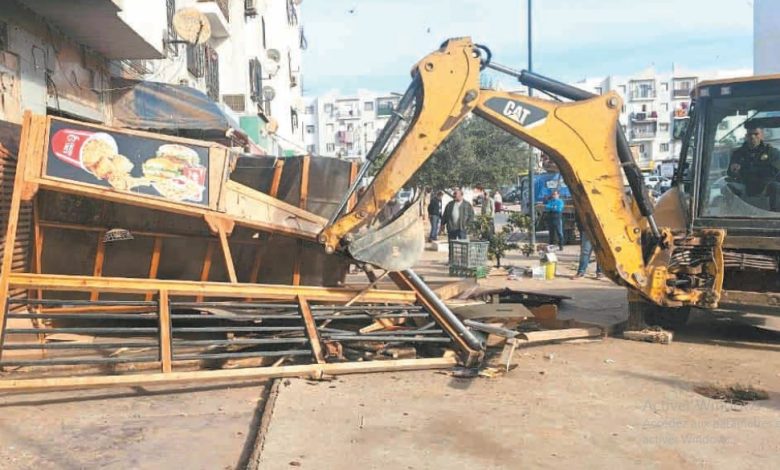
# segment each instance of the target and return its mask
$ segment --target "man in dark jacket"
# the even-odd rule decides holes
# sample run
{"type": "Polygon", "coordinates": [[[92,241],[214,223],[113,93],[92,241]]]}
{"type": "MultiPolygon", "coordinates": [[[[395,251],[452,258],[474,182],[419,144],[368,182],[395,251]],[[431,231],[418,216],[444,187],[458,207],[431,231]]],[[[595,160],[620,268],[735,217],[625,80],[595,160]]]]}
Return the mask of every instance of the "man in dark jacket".
{"type": "Polygon", "coordinates": [[[428,239],[429,242],[437,241],[442,213],[442,204],[443,192],[439,191],[434,195],[433,195],[427,208],[428,215],[431,226],[430,233],[428,239]]]}
{"type": "Polygon", "coordinates": [[[446,226],[449,240],[457,239],[460,240],[467,240],[467,230],[470,224],[474,219],[474,212],[473,208],[469,202],[464,200],[462,191],[457,189],[454,193],[454,199],[447,204],[444,211],[443,218],[443,222],[446,226]]]}
{"type": "Polygon", "coordinates": [[[766,195],[769,199],[770,210],[780,212],[780,151],[763,141],[763,130],[752,126],[748,123],[746,127],[745,143],[732,153],[727,173],[729,181],[729,187],[740,197],[752,197],[766,195]]]}

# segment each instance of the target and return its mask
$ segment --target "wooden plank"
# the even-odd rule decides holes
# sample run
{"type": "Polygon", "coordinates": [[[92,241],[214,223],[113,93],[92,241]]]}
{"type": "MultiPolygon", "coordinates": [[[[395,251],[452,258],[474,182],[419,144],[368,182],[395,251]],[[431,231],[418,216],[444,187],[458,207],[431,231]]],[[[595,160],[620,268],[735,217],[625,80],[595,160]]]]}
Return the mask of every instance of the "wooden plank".
{"type": "Polygon", "coordinates": [[[158,313],[159,329],[159,349],[162,373],[172,373],[172,348],[171,323],[169,305],[169,296],[167,290],[159,290],[159,309],[158,313]]]}
{"type": "Polygon", "coordinates": [[[282,174],[284,165],[284,160],[278,159],[275,164],[274,172],[273,176],[270,190],[269,195],[275,198],[277,197],[278,193],[279,186],[282,174]]]}
{"type": "Polygon", "coordinates": [[[227,234],[224,227],[220,225],[218,230],[218,234],[226,268],[231,283],[238,283],[235,267],[231,253],[227,236],[227,234]]]}
{"type": "MultiPolygon", "coordinates": [[[[152,255],[150,264],[149,275],[148,277],[151,279],[155,279],[157,276],[159,265],[161,253],[162,243],[163,239],[160,237],[155,237],[154,242],[152,255]]],[[[153,294],[151,293],[147,293],[145,298],[146,302],[152,300],[153,294]]]]}
{"type": "MultiPolygon", "coordinates": [[[[34,213],[34,251],[33,272],[40,274],[42,273],[42,257],[44,242],[44,231],[40,221],[40,202],[36,199],[33,211],[34,213]]],[[[44,298],[42,290],[38,289],[36,291],[35,298],[40,299],[44,298]]]]}
{"type": "Polygon", "coordinates": [[[262,264],[262,257],[265,247],[263,244],[259,244],[256,248],[255,253],[253,264],[251,269],[249,283],[256,283],[259,276],[259,272],[262,264]]]}
{"type": "MultiPolygon", "coordinates": [[[[350,187],[354,182],[357,176],[358,170],[358,164],[356,161],[352,161],[350,167],[350,175],[349,177],[350,187]]],[[[350,212],[354,207],[357,201],[357,190],[351,196],[349,200],[347,205],[346,212],[350,212]]]]}
{"type": "Polygon", "coordinates": [[[317,330],[316,324],[313,318],[309,304],[304,296],[298,296],[297,300],[299,307],[299,312],[303,320],[306,332],[312,351],[314,358],[318,364],[324,364],[325,362],[324,356],[322,350],[322,345],[320,337],[317,330]]]}
{"type": "Polygon", "coordinates": [[[449,283],[448,283],[433,290],[441,300],[448,300],[456,297],[468,290],[477,287],[477,283],[475,278],[469,278],[449,283]]]}
{"type": "Polygon", "coordinates": [[[7,223],[2,261],[0,267],[0,359],[2,355],[2,346],[5,334],[6,316],[6,310],[5,306],[8,298],[13,261],[13,257],[22,198],[22,187],[24,179],[26,155],[36,143],[32,140],[36,137],[29,134],[32,115],[28,110],[24,115],[24,124],[21,137],[13,188],[7,223]]]}
{"type": "MultiPolygon", "coordinates": [[[[214,241],[210,241],[207,246],[207,250],[205,255],[201,273],[200,278],[200,282],[207,282],[208,280],[211,267],[213,259],[213,255],[216,248],[216,244],[214,241]]],[[[196,302],[202,302],[204,298],[203,295],[196,295],[196,302]]]]}
{"type": "Polygon", "coordinates": [[[103,376],[66,377],[33,379],[18,379],[0,380],[0,392],[19,391],[34,391],[69,390],[100,387],[131,386],[175,384],[189,382],[204,382],[250,380],[291,377],[307,377],[313,375],[335,375],[440,369],[445,369],[457,365],[457,359],[453,357],[391,360],[325,364],[317,364],[254,368],[163,373],[103,376]]]}
{"type": "Polygon", "coordinates": [[[523,333],[517,336],[525,340],[522,344],[572,339],[603,336],[603,329],[596,327],[591,328],[573,328],[557,330],[537,331],[523,333]]]}
{"type": "MultiPolygon", "coordinates": [[[[105,244],[103,240],[106,231],[98,232],[96,253],[94,262],[93,273],[93,277],[101,277],[103,268],[105,253],[105,244]]],[[[90,300],[95,301],[99,299],[99,293],[96,289],[90,292],[90,300]]]]}
{"type": "MultiPolygon", "coordinates": [[[[171,295],[211,297],[250,298],[269,300],[295,300],[297,296],[302,295],[310,301],[344,303],[353,298],[362,289],[307,286],[298,286],[263,284],[234,284],[223,282],[207,282],[107,277],[97,278],[85,276],[21,273],[11,273],[9,277],[9,286],[22,289],[39,288],[46,290],[57,290],[87,292],[93,289],[105,292],[144,294],[149,291],[167,290],[171,295]]],[[[365,293],[362,298],[363,303],[389,303],[412,304],[416,299],[414,292],[394,290],[382,290],[376,289],[365,293]]]]}
{"type": "Polygon", "coordinates": [[[311,157],[307,155],[308,156],[303,156],[302,165],[300,187],[300,198],[299,207],[305,210],[307,209],[308,201],[309,184],[310,162],[311,157]]]}

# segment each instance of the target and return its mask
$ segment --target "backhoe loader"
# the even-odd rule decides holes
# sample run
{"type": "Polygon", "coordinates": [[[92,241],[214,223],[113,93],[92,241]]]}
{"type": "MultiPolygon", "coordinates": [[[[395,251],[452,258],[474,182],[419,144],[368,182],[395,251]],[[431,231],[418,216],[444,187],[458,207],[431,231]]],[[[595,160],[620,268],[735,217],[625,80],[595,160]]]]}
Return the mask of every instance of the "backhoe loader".
{"type": "Polygon", "coordinates": [[[393,271],[410,270],[422,252],[424,236],[418,210],[415,204],[392,220],[378,225],[375,217],[448,136],[471,112],[540,149],[557,164],[572,194],[586,234],[594,243],[601,268],[612,281],[628,288],[631,310],[653,324],[684,321],[692,307],[746,316],[756,324],[770,328],[780,313],[780,213],[776,203],[780,162],[776,161],[771,139],[780,139],[780,75],[701,83],[694,92],[693,105],[681,136],[683,145],[673,187],[656,202],[650,197],[617,119],[624,101],[614,92],[596,95],[528,71],[517,71],[493,62],[490,50],[465,38],[447,40],[440,49],[423,58],[412,70],[412,82],[361,168],[360,177],[384,155],[388,156],[352,210],[345,212],[347,202],[357,188],[357,180],[318,237],[327,252],[343,251],[357,261],[393,271]],[[543,99],[510,92],[480,89],[480,74],[485,68],[514,77],[522,84],[548,96],[543,99]],[[763,154],[742,141],[752,129],[763,129],[763,154]],[[741,162],[743,176],[733,170],[735,162],[741,162]],[[624,179],[630,185],[630,192],[624,191],[624,179]]]}

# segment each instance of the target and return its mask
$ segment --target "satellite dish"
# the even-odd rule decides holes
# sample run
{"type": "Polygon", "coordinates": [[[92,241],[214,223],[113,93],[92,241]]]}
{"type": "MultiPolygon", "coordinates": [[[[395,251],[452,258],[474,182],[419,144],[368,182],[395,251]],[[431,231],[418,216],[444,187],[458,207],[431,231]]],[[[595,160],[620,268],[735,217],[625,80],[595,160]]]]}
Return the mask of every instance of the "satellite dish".
{"type": "Polygon", "coordinates": [[[266,133],[271,135],[275,134],[278,130],[279,125],[277,120],[274,118],[270,118],[270,120],[266,123],[265,128],[266,133]]]}
{"type": "Polygon", "coordinates": [[[198,45],[203,44],[209,40],[211,36],[211,29],[209,20],[202,12],[195,8],[190,7],[180,9],[174,14],[173,21],[173,27],[178,36],[188,43],[198,45]]]}
{"type": "Polygon", "coordinates": [[[275,62],[279,62],[281,60],[281,56],[280,52],[276,49],[268,49],[266,53],[267,57],[271,60],[275,62]]]}
{"type": "Polygon", "coordinates": [[[275,90],[273,87],[269,86],[264,86],[262,89],[262,93],[263,99],[267,101],[271,101],[275,98],[276,94],[275,90]]]}

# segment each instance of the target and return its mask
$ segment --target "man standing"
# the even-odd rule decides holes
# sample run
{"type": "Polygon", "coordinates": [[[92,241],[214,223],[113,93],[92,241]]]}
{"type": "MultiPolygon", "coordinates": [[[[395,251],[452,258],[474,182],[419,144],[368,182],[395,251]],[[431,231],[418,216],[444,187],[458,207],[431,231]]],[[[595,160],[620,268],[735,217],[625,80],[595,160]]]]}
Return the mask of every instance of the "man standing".
{"type": "Polygon", "coordinates": [[[780,170],[780,151],[763,141],[763,130],[747,123],[745,126],[747,131],[744,144],[732,153],[727,173],[729,180],[729,187],[740,197],[752,197],[764,195],[768,197],[771,211],[780,211],[780,170]]]}
{"type": "Polygon", "coordinates": [[[554,190],[550,198],[545,204],[545,209],[549,235],[549,244],[554,245],[556,237],[560,251],[563,249],[563,225],[562,214],[564,207],[564,203],[561,199],[558,191],[554,190]]]}
{"type": "Polygon", "coordinates": [[[453,201],[449,202],[445,208],[443,216],[443,222],[447,229],[449,241],[454,239],[463,240],[467,240],[467,230],[474,217],[474,210],[470,203],[464,200],[462,191],[459,189],[454,191],[454,197],[453,201]]]}
{"type": "MultiPolygon", "coordinates": [[[[585,276],[593,249],[593,245],[583,229],[582,225],[580,223],[579,218],[576,221],[581,240],[580,249],[580,254],[577,272],[574,277],[575,280],[585,276]]],[[[596,270],[596,278],[599,279],[603,277],[600,266],[597,259],[596,270]]]]}
{"type": "Polygon", "coordinates": [[[439,227],[442,214],[442,204],[443,192],[439,191],[434,195],[433,195],[427,208],[428,215],[431,226],[430,233],[428,239],[429,242],[433,242],[438,239],[439,227]]]}
{"type": "Polygon", "coordinates": [[[502,197],[500,191],[495,191],[494,198],[493,196],[494,202],[495,213],[498,214],[502,212],[503,208],[503,204],[502,197]]]}

